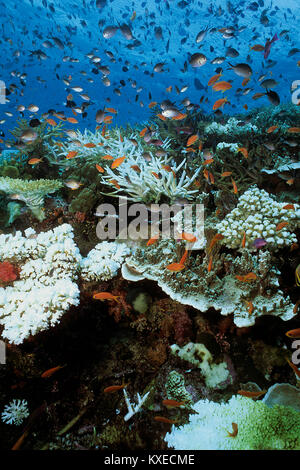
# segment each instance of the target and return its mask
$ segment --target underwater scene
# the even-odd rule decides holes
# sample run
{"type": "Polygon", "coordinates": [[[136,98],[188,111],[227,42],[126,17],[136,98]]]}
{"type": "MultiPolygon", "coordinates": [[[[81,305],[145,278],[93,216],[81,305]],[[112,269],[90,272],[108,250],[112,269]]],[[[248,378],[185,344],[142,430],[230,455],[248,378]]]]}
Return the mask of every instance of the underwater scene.
{"type": "Polygon", "coordinates": [[[117,461],[138,451],[181,455],[179,451],[224,450],[300,450],[300,17],[299,0],[83,0],[1,0],[0,145],[0,451],[97,451],[111,453],[117,461]]]}

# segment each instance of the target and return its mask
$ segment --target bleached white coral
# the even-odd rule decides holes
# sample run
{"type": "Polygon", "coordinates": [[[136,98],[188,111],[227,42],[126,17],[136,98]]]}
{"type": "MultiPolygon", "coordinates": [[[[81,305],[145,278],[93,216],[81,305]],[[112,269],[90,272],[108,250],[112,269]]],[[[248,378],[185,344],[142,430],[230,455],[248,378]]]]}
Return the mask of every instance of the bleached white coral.
{"type": "Polygon", "coordinates": [[[2,421],[7,424],[13,424],[18,425],[22,424],[23,420],[29,416],[28,404],[26,400],[17,399],[13,399],[9,404],[4,407],[4,411],[2,412],[1,417],[2,421]]]}
{"type": "Polygon", "coordinates": [[[271,408],[261,401],[257,401],[238,395],[231,398],[228,403],[217,403],[207,400],[200,400],[191,407],[195,412],[189,416],[189,423],[178,427],[172,426],[172,431],[166,434],[165,439],[169,447],[179,450],[300,450],[300,413],[288,406],[277,405],[271,408]],[[233,425],[238,429],[235,434],[233,425]]]}
{"type": "Polygon", "coordinates": [[[221,142],[217,144],[216,150],[223,150],[225,148],[230,150],[230,151],[235,153],[238,152],[238,147],[239,149],[240,145],[236,143],[231,143],[221,142]]]}
{"type": "Polygon", "coordinates": [[[116,276],[118,271],[126,256],[130,255],[130,250],[125,243],[120,243],[103,241],[90,251],[87,257],[82,260],[81,265],[81,277],[87,281],[102,281],[111,279],[116,276]]]}
{"type": "Polygon", "coordinates": [[[284,209],[285,203],[280,203],[272,196],[265,191],[253,186],[240,197],[237,207],[230,212],[216,227],[217,232],[225,236],[221,243],[230,248],[240,248],[245,231],[246,235],[246,247],[250,249],[256,249],[253,245],[255,239],[262,238],[266,240],[268,248],[276,249],[290,245],[298,240],[293,232],[296,227],[300,226],[300,205],[294,203],[294,209],[284,209]],[[280,229],[278,225],[284,221],[287,225],[280,229]]]}
{"type": "Polygon", "coordinates": [[[200,369],[205,379],[206,386],[208,387],[215,388],[228,379],[229,373],[227,366],[225,362],[218,364],[213,363],[213,357],[204,344],[199,343],[195,343],[189,342],[185,346],[181,347],[175,344],[170,346],[171,352],[181,358],[193,364],[200,369]]]}
{"type": "Polygon", "coordinates": [[[141,153],[136,153],[132,155],[128,155],[121,165],[113,171],[111,168],[107,168],[105,175],[102,176],[102,182],[108,184],[112,187],[117,188],[111,195],[115,195],[121,193],[125,193],[129,199],[137,202],[152,203],[158,203],[162,196],[167,197],[171,203],[179,198],[185,198],[190,199],[194,193],[199,191],[189,189],[201,170],[200,166],[195,172],[191,178],[187,176],[185,169],[177,181],[177,174],[185,164],[187,160],[183,160],[177,167],[176,164],[166,165],[169,161],[166,156],[160,157],[151,155],[151,160],[147,162],[141,153]]]}
{"type": "Polygon", "coordinates": [[[0,261],[7,260],[11,262],[17,262],[20,269],[19,279],[15,281],[12,285],[5,288],[0,288],[0,323],[5,327],[1,336],[16,344],[22,343],[29,335],[33,335],[58,323],[62,315],[68,310],[71,305],[78,305],[80,292],[76,283],[81,257],[79,250],[73,240],[73,233],[71,225],[65,224],[51,230],[37,235],[32,229],[26,231],[24,238],[19,231],[14,235],[0,235],[0,261]]]}
{"type": "Polygon", "coordinates": [[[242,122],[238,120],[233,117],[230,117],[225,125],[222,124],[215,121],[206,126],[204,132],[207,134],[211,134],[220,135],[225,134],[232,135],[230,134],[239,135],[244,134],[248,132],[253,132],[258,133],[258,127],[249,123],[242,125],[241,126],[242,122]]]}

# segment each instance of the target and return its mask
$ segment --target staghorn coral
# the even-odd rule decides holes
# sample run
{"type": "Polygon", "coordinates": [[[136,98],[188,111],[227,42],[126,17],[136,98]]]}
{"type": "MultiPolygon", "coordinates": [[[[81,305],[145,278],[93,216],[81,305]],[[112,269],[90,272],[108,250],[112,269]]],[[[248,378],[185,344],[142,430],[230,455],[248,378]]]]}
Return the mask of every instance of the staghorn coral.
{"type": "Polygon", "coordinates": [[[239,199],[237,207],[230,212],[216,227],[217,232],[225,236],[221,243],[230,248],[236,248],[241,249],[242,238],[246,232],[246,247],[253,250],[256,248],[253,245],[254,240],[258,238],[263,238],[266,240],[268,249],[278,249],[291,244],[297,241],[297,237],[292,233],[300,224],[300,205],[294,204],[295,210],[288,209],[284,209],[285,203],[279,203],[270,195],[266,191],[261,190],[254,186],[244,193],[239,199]],[[277,227],[280,222],[287,222],[286,226],[279,230],[277,227]]]}
{"type": "Polygon", "coordinates": [[[58,190],[64,185],[60,180],[50,180],[44,179],[27,181],[20,179],[15,179],[7,177],[0,177],[0,191],[3,191],[7,196],[16,200],[23,201],[37,219],[41,221],[44,219],[43,206],[45,196],[58,190]]]}
{"type": "Polygon", "coordinates": [[[196,257],[190,257],[184,270],[176,273],[167,270],[166,266],[174,262],[177,245],[174,240],[163,240],[150,247],[142,248],[137,248],[134,254],[126,260],[122,267],[122,274],[125,279],[135,281],[146,279],[155,280],[163,291],[173,299],[182,304],[192,306],[204,313],[211,307],[220,311],[222,315],[234,314],[234,322],[239,327],[250,326],[254,324],[257,317],[264,315],[273,315],[278,316],[285,320],[289,320],[295,315],[291,301],[279,288],[278,271],[273,265],[273,257],[264,255],[262,251],[254,255],[247,250],[238,255],[234,255],[222,253],[214,257],[212,269],[209,273],[207,268],[209,261],[208,255],[200,251],[196,257]],[[251,282],[240,282],[235,275],[244,275],[250,272],[256,273],[257,278],[251,282]],[[252,302],[253,310],[249,308],[252,302]]]}

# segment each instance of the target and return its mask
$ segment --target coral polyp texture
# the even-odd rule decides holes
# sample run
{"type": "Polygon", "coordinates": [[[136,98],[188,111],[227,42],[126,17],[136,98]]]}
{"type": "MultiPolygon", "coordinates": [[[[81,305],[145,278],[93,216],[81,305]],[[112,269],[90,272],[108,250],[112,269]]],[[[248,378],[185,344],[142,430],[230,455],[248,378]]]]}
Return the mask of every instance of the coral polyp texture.
{"type": "Polygon", "coordinates": [[[73,233],[71,225],[65,224],[52,230],[38,234],[32,229],[25,230],[25,237],[19,231],[14,235],[0,235],[0,260],[9,261],[17,264],[20,271],[19,278],[10,285],[4,288],[0,288],[0,323],[3,327],[2,336],[12,343],[19,344],[29,337],[58,323],[61,317],[71,306],[79,304],[79,288],[74,281],[77,279],[81,258],[79,251],[73,240],[73,233]]]}
{"type": "Polygon", "coordinates": [[[188,424],[178,427],[173,426],[171,432],[167,433],[165,437],[168,447],[178,450],[300,450],[300,413],[289,406],[276,405],[269,407],[261,401],[255,401],[242,396],[233,396],[227,403],[217,403],[207,400],[200,400],[192,406],[195,413],[190,415],[188,424]]]}
{"type": "Polygon", "coordinates": [[[118,271],[125,259],[130,253],[130,249],[124,243],[120,243],[103,241],[88,253],[87,257],[82,260],[81,265],[81,276],[84,281],[102,281],[111,279],[117,275],[118,271]]]}
{"type": "Polygon", "coordinates": [[[239,199],[237,207],[230,212],[221,222],[216,225],[216,230],[225,237],[221,243],[232,249],[241,249],[242,245],[242,241],[245,233],[245,247],[255,250],[254,240],[261,238],[265,240],[269,249],[278,249],[292,244],[297,242],[297,236],[293,233],[300,225],[300,205],[296,204],[292,205],[277,202],[274,197],[266,192],[254,186],[245,192],[239,199]]]}

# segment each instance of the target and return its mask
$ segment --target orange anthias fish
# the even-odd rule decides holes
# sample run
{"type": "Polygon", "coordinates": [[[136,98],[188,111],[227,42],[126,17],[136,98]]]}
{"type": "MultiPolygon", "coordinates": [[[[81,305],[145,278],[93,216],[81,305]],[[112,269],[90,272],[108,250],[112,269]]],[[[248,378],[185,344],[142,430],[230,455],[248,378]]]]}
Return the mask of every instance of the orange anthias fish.
{"type": "Polygon", "coordinates": [[[181,402],[174,400],[170,399],[166,399],[162,401],[162,403],[163,405],[169,408],[174,408],[179,407],[185,405],[185,401],[179,401],[181,402]]]}
{"type": "Polygon", "coordinates": [[[224,106],[226,102],[227,103],[228,102],[227,98],[223,98],[218,100],[214,103],[213,108],[213,110],[219,109],[219,108],[224,106]]]}
{"type": "Polygon", "coordinates": [[[300,379],[300,371],[293,362],[291,362],[287,357],[286,359],[288,363],[295,373],[298,378],[300,379]]]}
{"type": "Polygon", "coordinates": [[[115,296],[108,292],[100,292],[98,293],[93,295],[93,299],[98,300],[104,301],[105,300],[114,300],[118,302],[120,301],[118,300],[119,296],[115,296]]]}
{"type": "Polygon", "coordinates": [[[92,143],[88,143],[84,144],[84,147],[89,148],[95,148],[96,146],[96,144],[92,143]]]}
{"type": "Polygon", "coordinates": [[[113,118],[113,116],[107,115],[109,116],[105,116],[103,121],[108,124],[112,122],[111,121],[113,118]]]}
{"type": "Polygon", "coordinates": [[[232,182],[234,194],[237,194],[238,193],[238,189],[236,184],[234,180],[233,179],[231,180],[232,182]]]}
{"type": "Polygon", "coordinates": [[[57,126],[57,124],[55,120],[51,119],[46,119],[46,121],[49,125],[53,126],[57,126]]]}
{"type": "Polygon", "coordinates": [[[208,86],[210,86],[216,83],[220,78],[222,74],[220,73],[218,74],[217,74],[211,77],[208,83],[208,86]]]}
{"type": "Polygon", "coordinates": [[[239,390],[237,393],[240,395],[250,398],[257,398],[263,395],[267,392],[267,390],[255,391],[239,390]]]}
{"type": "Polygon", "coordinates": [[[125,156],[121,157],[120,157],[113,161],[112,166],[111,164],[111,169],[114,169],[120,166],[125,159],[127,157],[125,156]]]}
{"type": "Polygon", "coordinates": [[[67,120],[68,122],[76,124],[77,122],[78,124],[78,120],[74,118],[70,117],[68,117],[67,120]]]}
{"type": "Polygon", "coordinates": [[[148,240],[147,244],[145,245],[150,246],[155,243],[156,243],[159,238],[159,235],[156,235],[154,236],[148,240]]]}
{"type": "Polygon", "coordinates": [[[167,118],[161,114],[157,114],[157,117],[162,120],[165,121],[166,121],[167,118]]]}
{"type": "Polygon", "coordinates": [[[98,164],[95,165],[97,170],[101,173],[104,173],[105,170],[98,164]]]}
{"type": "Polygon", "coordinates": [[[120,185],[118,184],[117,180],[113,179],[108,181],[118,189],[120,189],[120,185]]]}
{"type": "Polygon", "coordinates": [[[214,159],[212,158],[207,160],[206,160],[201,163],[204,165],[208,165],[214,162],[214,159]]]}
{"type": "Polygon", "coordinates": [[[292,204],[285,204],[287,205],[283,206],[283,209],[291,210],[295,210],[295,206],[292,204]]]}
{"type": "Polygon", "coordinates": [[[211,256],[209,262],[208,266],[207,268],[208,272],[211,272],[213,263],[213,256],[211,256]]]}
{"type": "Polygon", "coordinates": [[[28,164],[33,165],[37,164],[38,163],[43,161],[43,159],[41,158],[31,158],[28,162],[28,164]]]}
{"type": "Polygon", "coordinates": [[[150,102],[148,106],[149,108],[150,109],[156,106],[157,104],[157,102],[155,101],[151,101],[153,102],[150,102]]]}
{"type": "Polygon", "coordinates": [[[114,157],[111,155],[107,154],[101,157],[105,160],[113,160],[114,157]]]}
{"type": "Polygon", "coordinates": [[[243,88],[244,87],[249,83],[250,79],[251,78],[245,78],[242,83],[243,88]]]}
{"type": "Polygon", "coordinates": [[[238,424],[233,422],[232,425],[232,427],[233,431],[231,432],[227,431],[228,437],[236,437],[238,433],[238,424]]]}
{"type": "Polygon", "coordinates": [[[285,333],[288,337],[296,339],[296,338],[300,338],[300,328],[296,328],[298,329],[289,330],[289,331],[285,333]]]}
{"type": "Polygon", "coordinates": [[[131,167],[129,168],[131,168],[135,171],[139,173],[141,173],[141,170],[138,165],[131,165],[131,167]]]}
{"type": "Polygon", "coordinates": [[[186,249],[182,257],[179,262],[179,264],[183,265],[185,262],[187,258],[189,251],[187,250],[186,249]]]}
{"type": "Polygon", "coordinates": [[[228,171],[226,171],[222,173],[221,176],[222,177],[227,177],[232,175],[232,172],[228,171]]]}
{"type": "Polygon", "coordinates": [[[181,270],[185,269],[185,265],[184,264],[176,263],[171,263],[170,265],[166,266],[166,269],[170,270],[168,271],[176,272],[183,271],[181,270]]]}
{"type": "Polygon", "coordinates": [[[125,388],[128,384],[128,383],[126,384],[118,385],[114,385],[106,387],[103,391],[105,393],[113,393],[117,391],[119,391],[125,388]]]}
{"type": "Polygon", "coordinates": [[[255,281],[257,279],[257,275],[255,273],[251,272],[245,275],[237,275],[235,276],[239,281],[244,282],[248,282],[255,281]]]}
{"type": "Polygon", "coordinates": [[[261,52],[264,51],[265,47],[264,45],[257,44],[255,45],[251,47],[250,46],[250,50],[261,52]]]}
{"type": "Polygon", "coordinates": [[[238,148],[238,152],[240,152],[245,156],[243,157],[248,158],[248,152],[246,148],[244,147],[240,147],[242,148],[238,148]]]}
{"type": "Polygon", "coordinates": [[[179,113],[178,115],[173,117],[172,120],[182,120],[186,118],[187,116],[187,114],[185,113],[179,113]]]}
{"type": "Polygon", "coordinates": [[[172,85],[170,85],[170,86],[166,88],[166,92],[170,93],[172,90],[172,85]]]}
{"type": "Polygon", "coordinates": [[[253,301],[244,301],[246,302],[249,315],[251,315],[252,314],[254,310],[254,306],[252,302],[253,301]]]}
{"type": "Polygon", "coordinates": [[[159,422],[161,422],[167,424],[175,424],[179,422],[177,420],[173,420],[162,416],[155,416],[154,419],[155,420],[159,422]]]}
{"type": "Polygon", "coordinates": [[[280,231],[280,230],[288,225],[288,222],[280,222],[276,227],[276,231],[280,231]]]}
{"type": "Polygon", "coordinates": [[[224,238],[224,236],[222,234],[216,233],[212,239],[208,248],[208,252],[210,252],[216,243],[224,238]]]}
{"type": "Polygon", "coordinates": [[[192,243],[194,243],[197,239],[197,238],[194,234],[185,232],[182,232],[181,234],[181,238],[186,241],[192,243]]]}
{"type": "Polygon", "coordinates": [[[44,378],[48,378],[50,377],[56,372],[62,368],[66,367],[66,365],[62,366],[57,366],[53,368],[47,370],[41,374],[41,377],[44,378]]]}
{"type": "Polygon", "coordinates": [[[246,233],[244,230],[244,233],[242,241],[242,248],[245,248],[246,240],[246,233]]]}
{"type": "Polygon", "coordinates": [[[220,91],[224,92],[232,88],[232,86],[229,82],[223,81],[222,81],[215,83],[212,87],[214,91],[220,91]]]}
{"type": "Polygon", "coordinates": [[[266,132],[269,134],[270,133],[271,133],[276,130],[279,126],[275,125],[273,126],[272,126],[269,128],[268,128],[266,132]]]}
{"type": "Polygon", "coordinates": [[[194,135],[193,135],[188,138],[186,146],[188,147],[190,146],[198,140],[199,136],[196,134],[194,135]]]}
{"type": "Polygon", "coordinates": [[[67,154],[66,159],[71,159],[75,157],[78,153],[77,151],[71,151],[67,154]]]}
{"type": "Polygon", "coordinates": [[[300,127],[292,127],[286,130],[288,131],[286,132],[291,133],[300,133],[300,127]]]}
{"type": "Polygon", "coordinates": [[[115,114],[119,113],[118,112],[115,108],[112,108],[108,107],[110,108],[105,108],[105,111],[115,114]]]}

